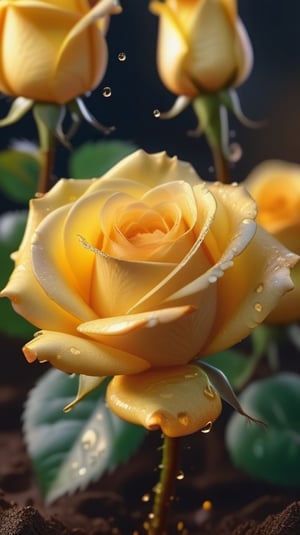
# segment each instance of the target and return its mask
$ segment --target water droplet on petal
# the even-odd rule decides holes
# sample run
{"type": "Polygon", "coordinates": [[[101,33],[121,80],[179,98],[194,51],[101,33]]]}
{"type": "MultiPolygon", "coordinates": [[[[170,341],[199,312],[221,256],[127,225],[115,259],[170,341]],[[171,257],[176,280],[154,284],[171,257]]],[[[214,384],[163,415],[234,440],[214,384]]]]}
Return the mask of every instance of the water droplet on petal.
{"type": "Polygon", "coordinates": [[[215,283],[217,280],[217,276],[215,275],[210,275],[208,278],[208,282],[211,284],[215,283]]]}
{"type": "Polygon", "coordinates": [[[80,354],[80,350],[74,347],[71,347],[70,349],[70,353],[74,355],[78,355],[80,354]]]}
{"type": "Polygon", "coordinates": [[[242,223],[246,225],[250,223],[251,223],[252,220],[248,218],[244,218],[242,222],[242,223]]]}
{"type": "Polygon", "coordinates": [[[102,92],[102,95],[107,98],[108,97],[110,97],[112,93],[111,88],[108,86],[104,87],[104,88],[102,92]]]}
{"type": "Polygon", "coordinates": [[[181,412],[177,414],[177,416],[178,420],[181,425],[186,426],[189,424],[189,417],[187,413],[185,412],[181,412]]]}
{"type": "Polygon", "coordinates": [[[159,118],[161,114],[160,110],[159,109],[155,109],[154,111],[153,109],[153,115],[155,118],[159,118]]]}
{"type": "Polygon", "coordinates": [[[263,291],[264,287],[264,286],[262,283],[258,285],[255,291],[257,292],[255,293],[261,293],[263,291]]]}
{"type": "Polygon", "coordinates": [[[84,476],[85,475],[87,471],[86,467],[81,467],[78,471],[78,475],[80,476],[84,476]]]}
{"type": "Polygon", "coordinates": [[[260,312],[262,312],[263,308],[262,304],[258,302],[254,304],[254,307],[255,311],[260,312]]]}
{"type": "Polygon", "coordinates": [[[203,392],[205,396],[209,399],[214,399],[216,396],[216,394],[212,386],[208,384],[205,388],[203,392]]]}
{"type": "Polygon", "coordinates": [[[213,421],[208,421],[207,423],[201,430],[202,433],[207,434],[211,431],[213,423],[211,422],[213,421]]]}
{"type": "Polygon", "coordinates": [[[123,51],[119,53],[118,56],[118,60],[122,62],[124,62],[127,58],[127,56],[125,52],[123,51]]]}

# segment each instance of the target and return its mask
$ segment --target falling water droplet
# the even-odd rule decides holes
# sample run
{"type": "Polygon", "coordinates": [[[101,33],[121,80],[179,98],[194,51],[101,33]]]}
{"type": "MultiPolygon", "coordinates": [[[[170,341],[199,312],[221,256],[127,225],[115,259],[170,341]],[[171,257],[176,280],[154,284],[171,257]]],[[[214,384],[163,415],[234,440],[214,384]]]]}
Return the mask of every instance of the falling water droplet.
{"type": "Polygon", "coordinates": [[[178,420],[181,425],[186,426],[189,424],[189,417],[187,413],[185,412],[181,412],[177,414],[177,416],[178,420]]]}
{"type": "Polygon", "coordinates": [[[154,111],[153,109],[153,115],[155,118],[159,118],[161,114],[160,110],[159,109],[155,109],[154,111]]]}
{"type": "Polygon", "coordinates": [[[120,62],[124,62],[127,58],[127,56],[125,52],[123,51],[118,54],[118,59],[120,62]]]}
{"type": "Polygon", "coordinates": [[[208,384],[205,388],[203,392],[205,396],[209,399],[214,399],[216,396],[216,394],[214,390],[211,385],[208,384]]]}
{"type": "Polygon", "coordinates": [[[209,500],[205,500],[202,504],[202,509],[206,511],[210,511],[212,508],[212,502],[209,500]]]}
{"type": "Polygon", "coordinates": [[[111,96],[112,92],[110,87],[107,86],[103,88],[102,94],[105,98],[106,96],[106,98],[111,96]]]}
{"type": "Polygon", "coordinates": [[[180,469],[176,476],[176,479],[179,480],[183,480],[184,478],[184,472],[181,470],[180,469]]]}
{"type": "Polygon", "coordinates": [[[202,433],[207,434],[211,431],[213,423],[211,422],[213,421],[210,421],[205,424],[205,425],[201,430],[202,433]]]}

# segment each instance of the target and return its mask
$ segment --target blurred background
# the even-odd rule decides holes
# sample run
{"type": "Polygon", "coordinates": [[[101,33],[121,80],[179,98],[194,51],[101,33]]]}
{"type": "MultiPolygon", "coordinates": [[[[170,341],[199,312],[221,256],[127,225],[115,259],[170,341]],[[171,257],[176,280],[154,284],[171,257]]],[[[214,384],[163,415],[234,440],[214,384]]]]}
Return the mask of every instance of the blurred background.
{"type": "MultiPolygon", "coordinates": [[[[173,120],[161,120],[153,117],[153,109],[164,111],[170,108],[176,97],[167,91],[161,83],[156,70],[156,44],[158,19],[148,11],[148,0],[122,0],[123,11],[121,15],[112,17],[108,37],[110,57],[106,75],[100,86],[84,101],[99,121],[107,125],[115,125],[116,131],[108,138],[130,141],[150,152],[165,150],[171,155],[177,154],[179,158],[190,161],[205,180],[214,180],[212,160],[205,138],[190,138],[186,133],[197,125],[191,107],[173,120]],[[106,87],[110,88],[110,96],[104,97],[106,87]],[[126,56],[125,60],[118,59],[120,53],[126,56]]],[[[300,163],[300,43],[299,38],[300,16],[300,0],[239,0],[239,12],[249,34],[254,50],[254,67],[248,79],[238,90],[243,112],[251,119],[265,122],[265,126],[255,129],[250,129],[238,123],[234,117],[230,116],[231,141],[240,143],[243,157],[232,167],[232,180],[242,181],[256,164],[266,159],[277,158],[300,163]]],[[[0,150],[6,148],[13,139],[29,139],[37,142],[35,126],[29,114],[16,125],[0,129],[0,150]]],[[[102,139],[103,135],[87,125],[83,125],[73,140],[74,147],[85,141],[102,139]]],[[[57,176],[68,176],[67,166],[68,152],[65,148],[59,147],[56,169],[57,176]]],[[[0,116],[4,117],[10,104],[9,99],[3,96],[0,102],[0,116]]],[[[8,200],[2,195],[0,209],[10,207],[8,200]]]]}

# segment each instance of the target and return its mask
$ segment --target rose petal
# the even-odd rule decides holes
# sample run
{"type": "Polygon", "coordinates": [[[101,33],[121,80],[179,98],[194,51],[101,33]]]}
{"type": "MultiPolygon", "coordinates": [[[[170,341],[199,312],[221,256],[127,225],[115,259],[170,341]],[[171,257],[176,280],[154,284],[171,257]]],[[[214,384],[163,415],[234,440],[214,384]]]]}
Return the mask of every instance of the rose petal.
{"type": "Polygon", "coordinates": [[[188,435],[208,426],[209,429],[221,412],[221,401],[217,393],[210,384],[206,374],[196,366],[191,365],[147,371],[136,375],[114,377],[107,388],[107,403],[110,409],[120,417],[135,424],[142,425],[151,431],[160,428],[165,435],[172,437],[188,435]]]}
{"type": "Polygon", "coordinates": [[[156,310],[149,312],[132,315],[128,315],[96,320],[82,324],[78,328],[79,332],[110,347],[119,348],[136,355],[146,360],[153,366],[169,366],[186,363],[196,355],[202,336],[207,336],[207,332],[200,332],[201,327],[194,317],[196,313],[193,306],[183,306],[171,309],[156,310]]]}
{"type": "Polygon", "coordinates": [[[109,170],[102,178],[91,186],[90,192],[107,186],[114,179],[120,180],[121,177],[135,181],[139,184],[151,188],[164,183],[183,180],[182,178],[191,185],[197,185],[201,182],[194,168],[188,163],[180,160],[175,156],[171,158],[164,152],[153,154],[148,154],[142,150],[138,150],[123,159],[109,170]]]}
{"type": "Polygon", "coordinates": [[[51,300],[57,303],[62,308],[82,321],[96,318],[97,316],[88,305],[88,296],[83,294],[83,287],[78,284],[74,276],[72,268],[66,255],[62,231],[65,219],[70,208],[68,204],[57,209],[48,215],[38,227],[32,239],[32,247],[31,245],[33,271],[38,281],[51,300]]]}
{"type": "Polygon", "coordinates": [[[233,267],[227,270],[218,284],[218,297],[219,303],[215,326],[211,334],[211,341],[204,350],[206,354],[218,352],[236,343],[249,334],[254,327],[263,321],[274,308],[283,294],[294,287],[288,270],[298,261],[298,257],[283,247],[281,243],[276,240],[269,234],[259,227],[255,236],[243,253],[235,258],[233,267]]]}
{"type": "Polygon", "coordinates": [[[30,362],[37,360],[42,361],[49,361],[52,365],[61,370],[68,373],[75,373],[100,377],[113,375],[121,373],[127,374],[136,373],[143,371],[149,367],[148,363],[141,359],[124,351],[119,350],[85,339],[81,337],[53,331],[40,331],[37,336],[23,347],[23,351],[27,360],[30,362]]]}
{"type": "Polygon", "coordinates": [[[77,198],[82,195],[92,181],[67,179],[69,180],[61,180],[46,194],[42,197],[30,201],[30,209],[25,233],[20,246],[17,252],[13,253],[12,257],[15,262],[15,268],[6,286],[2,291],[0,295],[10,298],[16,311],[36,326],[52,330],[65,330],[68,332],[75,332],[78,321],[75,317],[65,311],[54,302],[48,298],[43,289],[38,282],[32,270],[31,250],[30,245],[33,233],[39,224],[50,211],[77,198]]]}
{"type": "Polygon", "coordinates": [[[206,188],[205,182],[193,187],[194,193],[199,195],[202,201],[198,209],[198,213],[197,222],[194,228],[194,232],[196,237],[195,242],[188,253],[160,283],[147,293],[133,306],[129,310],[130,313],[142,312],[148,309],[156,308],[157,303],[162,303],[181,287],[186,285],[207,271],[211,266],[211,256],[207,249],[201,247],[206,235],[208,232],[216,213],[216,204],[215,200],[211,194],[206,188]]]}

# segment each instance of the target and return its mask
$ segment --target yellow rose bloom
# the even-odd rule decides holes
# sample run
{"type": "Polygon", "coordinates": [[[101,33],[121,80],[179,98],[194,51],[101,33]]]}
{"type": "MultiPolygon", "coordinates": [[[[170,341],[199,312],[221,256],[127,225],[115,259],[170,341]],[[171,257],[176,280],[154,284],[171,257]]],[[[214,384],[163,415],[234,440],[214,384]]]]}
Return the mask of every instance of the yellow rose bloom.
{"type": "Polygon", "coordinates": [[[107,27],[109,13],[118,11],[116,2],[109,0],[101,0],[94,6],[87,0],[9,0],[1,0],[0,5],[0,91],[8,95],[24,97],[33,100],[63,104],[93,89],[100,83],[107,65],[107,47],[104,35],[107,27]]]}
{"type": "MultiPolygon", "coordinates": [[[[300,165],[274,160],[270,160],[258,165],[250,174],[244,184],[256,202],[258,207],[257,222],[287,247],[296,253],[300,255],[300,165]]],[[[267,318],[267,322],[282,324],[289,323],[300,319],[300,267],[298,263],[291,274],[294,285],[294,289],[281,298],[278,305],[267,318]]]]}
{"type": "Polygon", "coordinates": [[[161,78],[166,87],[175,94],[194,98],[203,94],[217,92],[224,89],[237,86],[245,80],[251,70],[253,58],[251,45],[245,29],[237,14],[237,0],[167,0],[163,1],[151,1],[150,10],[159,16],[159,26],[157,55],[158,69],[161,78]]]}
{"type": "Polygon", "coordinates": [[[27,228],[19,250],[14,254],[15,268],[2,295],[10,298],[16,311],[43,330],[23,348],[27,361],[48,361],[63,371],[95,377],[113,376],[107,391],[107,405],[121,417],[152,429],[159,427],[169,436],[179,436],[195,432],[216,419],[221,409],[220,399],[204,372],[194,363],[195,359],[227,348],[240,340],[269,315],[283,293],[292,288],[289,271],[298,258],[255,223],[256,205],[242,186],[204,183],[188,163],[169,157],[164,153],[149,155],[139,150],[117,164],[100,179],[78,180],[61,180],[44,196],[31,201],[27,228]]]}

